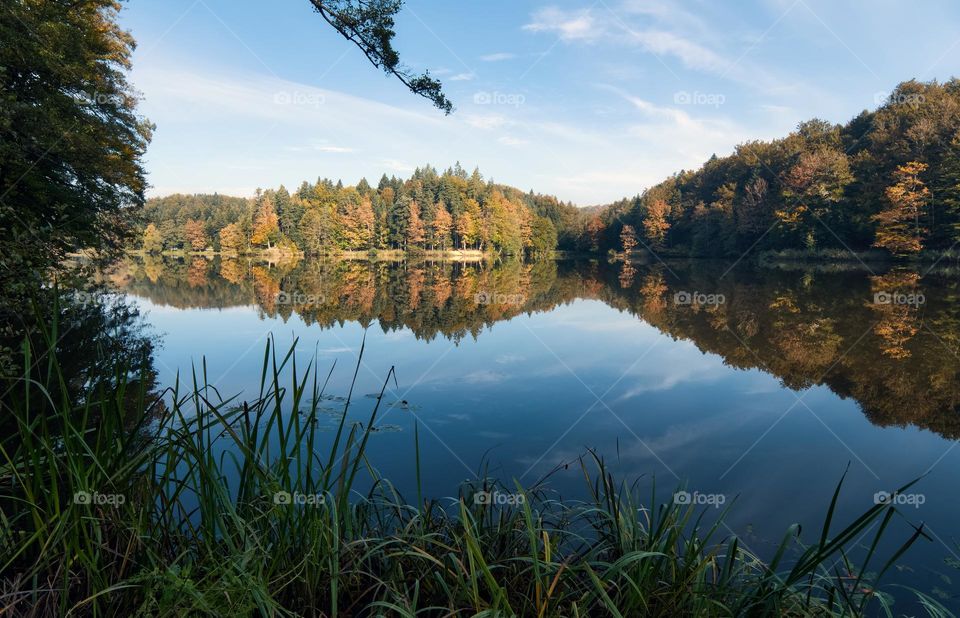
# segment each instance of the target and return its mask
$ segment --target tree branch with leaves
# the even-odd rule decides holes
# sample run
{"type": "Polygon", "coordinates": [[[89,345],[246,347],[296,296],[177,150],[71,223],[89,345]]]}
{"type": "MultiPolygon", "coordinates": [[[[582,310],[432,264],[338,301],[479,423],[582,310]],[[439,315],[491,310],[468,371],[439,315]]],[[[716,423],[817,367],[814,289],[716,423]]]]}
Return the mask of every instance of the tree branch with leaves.
{"type": "Polygon", "coordinates": [[[443,92],[441,82],[431,77],[428,71],[418,75],[400,62],[399,55],[393,47],[394,27],[394,17],[403,6],[402,0],[309,0],[324,20],[349,41],[355,44],[375,67],[382,69],[386,74],[394,76],[412,92],[431,101],[433,105],[448,115],[453,111],[453,105],[443,92]]]}

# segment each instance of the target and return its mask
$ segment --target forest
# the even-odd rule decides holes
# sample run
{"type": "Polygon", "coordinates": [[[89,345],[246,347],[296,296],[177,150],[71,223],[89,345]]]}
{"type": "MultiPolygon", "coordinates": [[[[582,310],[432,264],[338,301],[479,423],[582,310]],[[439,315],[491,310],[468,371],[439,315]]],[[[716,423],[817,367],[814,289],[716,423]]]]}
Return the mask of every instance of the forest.
{"type": "Polygon", "coordinates": [[[633,198],[583,209],[553,197],[484,180],[478,169],[469,175],[459,164],[441,173],[429,165],[417,169],[407,181],[384,175],[375,189],[363,178],[353,187],[327,179],[304,183],[292,193],[284,187],[259,191],[253,199],[208,195],[174,195],[147,200],[140,243],[147,253],[175,250],[212,250],[239,254],[274,249],[316,254],[369,250],[429,251],[474,250],[512,255],[546,255],[556,250],[601,253],[639,248],[669,255],[715,257],[788,250],[805,252],[868,251],[898,257],[951,249],[960,238],[960,79],[944,83],[908,81],[899,85],[876,111],[865,111],[843,126],[816,119],[803,122],[787,137],[770,142],[754,141],[739,145],[729,157],[712,156],[698,171],[681,171],[633,198]]]}
{"type": "Polygon", "coordinates": [[[590,237],[589,244],[603,249],[618,248],[635,238],[646,248],[669,255],[738,256],[751,252],[792,250],[829,255],[830,250],[874,251],[895,256],[915,255],[923,251],[948,251],[960,238],[960,80],[953,79],[944,83],[909,81],[900,84],[876,111],[864,111],[843,126],[816,119],[801,123],[792,134],[771,142],[753,141],[739,145],[729,157],[713,157],[697,170],[680,172],[634,197],[611,204],[596,212],[584,228],[590,237]]]}
{"type": "Polygon", "coordinates": [[[441,173],[429,165],[416,170],[407,181],[383,175],[375,189],[363,178],[354,187],[323,178],[312,184],[305,181],[292,193],[282,186],[258,192],[253,199],[211,195],[174,195],[147,200],[144,210],[144,227],[141,236],[142,249],[148,253],[176,250],[215,251],[240,254],[268,250],[316,255],[348,251],[397,250],[406,252],[472,250],[513,255],[545,255],[557,249],[574,249],[580,218],[576,207],[557,199],[484,180],[478,169],[469,175],[459,164],[441,173]]]}

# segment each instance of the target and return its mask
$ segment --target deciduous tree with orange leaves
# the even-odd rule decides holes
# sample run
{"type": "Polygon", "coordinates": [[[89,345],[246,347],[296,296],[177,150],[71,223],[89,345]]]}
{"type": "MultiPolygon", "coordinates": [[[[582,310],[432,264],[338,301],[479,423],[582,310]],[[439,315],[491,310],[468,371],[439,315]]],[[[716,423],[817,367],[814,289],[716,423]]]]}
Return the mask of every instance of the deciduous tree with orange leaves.
{"type": "Polygon", "coordinates": [[[193,251],[202,251],[208,246],[208,239],[203,222],[193,219],[189,219],[184,225],[184,235],[187,241],[190,245],[193,251]]]}
{"type": "Polygon", "coordinates": [[[899,167],[894,174],[895,184],[886,188],[885,193],[889,206],[872,217],[877,224],[874,246],[884,248],[895,254],[901,255],[919,252],[923,247],[924,236],[927,231],[922,227],[920,222],[924,209],[930,198],[930,191],[919,177],[929,167],[926,163],[912,161],[899,167]]]}
{"type": "Polygon", "coordinates": [[[266,245],[269,249],[280,240],[279,220],[272,201],[269,197],[265,197],[261,196],[260,201],[261,202],[254,221],[254,225],[250,240],[252,244],[260,246],[266,245]]]}
{"type": "Polygon", "coordinates": [[[670,224],[667,220],[667,216],[670,211],[670,206],[663,199],[653,200],[648,209],[647,216],[643,223],[646,236],[654,248],[662,248],[665,242],[667,231],[671,228],[670,224]]]}

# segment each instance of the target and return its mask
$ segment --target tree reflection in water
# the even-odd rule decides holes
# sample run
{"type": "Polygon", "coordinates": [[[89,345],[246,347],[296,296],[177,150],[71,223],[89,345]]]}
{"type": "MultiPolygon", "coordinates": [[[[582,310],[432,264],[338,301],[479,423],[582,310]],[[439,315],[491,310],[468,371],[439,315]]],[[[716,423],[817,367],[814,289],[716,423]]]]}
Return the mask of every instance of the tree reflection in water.
{"type": "Polygon", "coordinates": [[[577,261],[489,262],[335,260],[274,263],[198,258],[182,259],[130,258],[109,276],[114,285],[161,305],[203,309],[255,304],[264,317],[284,319],[296,314],[306,323],[328,328],[350,320],[366,326],[375,322],[385,331],[407,328],[419,339],[479,337],[486,326],[529,312],[543,312],[578,299],[595,299],[632,314],[675,338],[692,341],[701,351],[721,355],[730,367],[765,370],[794,390],[824,384],[840,396],[854,398],[874,425],[919,426],[949,438],[960,437],[958,402],[960,379],[960,311],[958,282],[942,270],[929,273],[897,267],[871,274],[858,269],[749,266],[707,261],[636,264],[609,264],[577,261]],[[683,294],[722,302],[677,302],[683,294]]]}

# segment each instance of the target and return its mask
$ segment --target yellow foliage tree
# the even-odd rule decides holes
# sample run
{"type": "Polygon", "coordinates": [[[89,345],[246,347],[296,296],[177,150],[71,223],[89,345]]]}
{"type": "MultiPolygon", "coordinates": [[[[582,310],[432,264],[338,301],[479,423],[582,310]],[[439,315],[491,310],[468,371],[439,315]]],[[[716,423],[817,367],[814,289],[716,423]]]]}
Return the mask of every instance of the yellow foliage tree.
{"type": "Polygon", "coordinates": [[[442,202],[438,202],[436,212],[433,220],[431,223],[431,233],[434,244],[439,246],[440,250],[445,250],[453,224],[451,215],[442,202]]]}
{"type": "Polygon", "coordinates": [[[143,250],[147,253],[160,253],[163,248],[163,238],[161,233],[153,223],[149,223],[144,231],[143,242],[143,250]]]}
{"type": "Polygon", "coordinates": [[[226,252],[237,253],[241,252],[245,243],[243,232],[240,226],[236,223],[230,223],[222,228],[219,233],[221,250],[226,252]]]}
{"type": "Polygon", "coordinates": [[[270,249],[279,239],[280,233],[278,216],[274,208],[273,202],[268,198],[263,198],[259,209],[254,220],[254,225],[250,240],[253,245],[265,245],[270,249]]]}
{"type": "Polygon", "coordinates": [[[193,251],[202,251],[207,247],[208,239],[203,222],[193,219],[189,219],[184,225],[184,235],[187,241],[190,245],[193,251]]]}
{"type": "Polygon", "coordinates": [[[420,207],[415,201],[411,201],[409,207],[409,220],[406,235],[407,248],[411,248],[422,245],[425,238],[425,231],[423,221],[420,215],[420,207]]]}
{"type": "Polygon", "coordinates": [[[671,226],[667,220],[667,216],[670,210],[670,206],[663,199],[659,199],[653,201],[648,208],[646,217],[643,222],[644,230],[646,236],[654,248],[662,248],[666,238],[666,234],[671,226]]]}
{"type": "Polygon", "coordinates": [[[895,254],[919,253],[923,246],[923,237],[927,232],[920,224],[920,218],[926,205],[930,198],[930,191],[919,177],[929,166],[924,163],[913,161],[898,167],[894,175],[895,184],[886,188],[885,193],[889,206],[872,217],[877,224],[874,246],[884,248],[895,254]]]}
{"type": "Polygon", "coordinates": [[[341,218],[341,233],[345,244],[345,248],[353,250],[359,250],[371,248],[374,235],[374,214],[371,203],[367,197],[356,202],[352,202],[346,205],[344,214],[341,218]]]}

